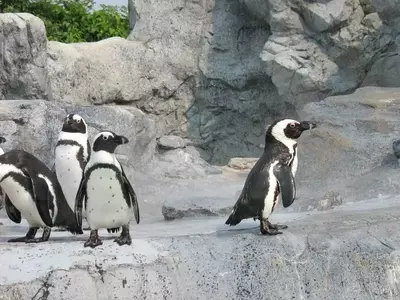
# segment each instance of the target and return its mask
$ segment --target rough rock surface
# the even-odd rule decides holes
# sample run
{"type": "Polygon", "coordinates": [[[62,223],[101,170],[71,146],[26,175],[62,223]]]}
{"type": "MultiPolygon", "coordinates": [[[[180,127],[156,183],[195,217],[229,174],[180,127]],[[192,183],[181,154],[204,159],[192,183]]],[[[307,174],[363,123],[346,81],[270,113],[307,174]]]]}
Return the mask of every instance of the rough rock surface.
{"type": "Polygon", "coordinates": [[[295,117],[297,111],[310,101],[321,100],[327,95],[350,92],[361,85],[398,86],[399,60],[399,8],[393,1],[337,0],[312,2],[301,0],[276,1],[245,0],[237,1],[189,0],[159,1],[129,0],[132,31],[128,39],[114,38],[94,43],[63,44],[49,41],[47,50],[43,24],[36,18],[24,14],[25,21],[16,15],[2,15],[0,19],[11,29],[7,42],[8,51],[1,52],[2,60],[8,62],[4,74],[8,74],[0,84],[3,98],[51,98],[73,104],[124,104],[134,106],[149,114],[156,122],[158,138],[164,135],[177,135],[189,140],[207,161],[226,165],[230,157],[258,156],[266,124],[280,116],[295,117]],[[13,28],[7,20],[11,18],[19,20],[13,28]],[[21,47],[15,41],[20,39],[29,40],[21,47]],[[21,74],[19,82],[13,74],[21,74]],[[46,83],[50,79],[50,88],[46,83]]]}
{"type": "Polygon", "coordinates": [[[168,136],[164,136],[158,139],[157,143],[159,147],[160,148],[166,150],[176,149],[181,148],[185,148],[186,145],[184,140],[181,137],[177,136],[172,135],[168,136]]]}
{"type": "Polygon", "coordinates": [[[134,29],[127,40],[113,38],[95,43],[63,44],[49,41],[48,66],[54,99],[70,103],[101,104],[106,103],[129,104],[139,108],[154,118],[158,127],[158,136],[177,135],[191,140],[192,144],[207,151],[202,154],[203,158],[216,162],[227,159],[230,154],[248,155],[256,150],[266,123],[276,117],[295,111],[280,100],[275,88],[263,68],[259,54],[269,34],[267,25],[249,16],[239,2],[226,0],[215,3],[211,1],[153,1],[131,1],[129,6],[136,16],[134,29]]]}
{"type": "Polygon", "coordinates": [[[235,158],[231,158],[228,163],[228,167],[235,169],[241,170],[244,169],[250,169],[254,166],[258,159],[259,158],[245,157],[233,157],[235,158]]]}
{"type": "Polygon", "coordinates": [[[223,224],[225,219],[213,218],[185,221],[159,222],[132,226],[133,245],[120,247],[113,243],[111,234],[101,231],[105,244],[93,250],[82,247],[87,236],[74,237],[65,233],[53,233],[51,241],[45,244],[11,245],[5,242],[7,238],[18,236],[25,230],[25,224],[13,226],[6,220],[6,226],[0,227],[0,264],[4,272],[0,272],[0,293],[3,298],[11,300],[32,299],[175,299],[264,299],[266,294],[272,299],[331,299],[339,294],[342,300],[387,299],[399,299],[400,287],[398,282],[400,257],[399,251],[400,241],[398,234],[400,211],[397,198],[392,201],[390,206],[378,208],[376,199],[345,207],[341,210],[327,213],[275,214],[272,222],[288,224],[289,228],[282,235],[270,237],[260,235],[257,222],[249,221],[230,228],[223,224]]]}
{"type": "Polygon", "coordinates": [[[299,169],[296,178],[300,185],[309,189],[314,196],[322,197],[325,193],[331,190],[338,193],[343,197],[343,201],[347,201],[382,195],[398,194],[400,190],[400,174],[397,161],[392,148],[392,142],[398,139],[400,135],[400,125],[398,121],[400,116],[400,88],[387,88],[365,87],[350,95],[330,97],[321,102],[307,104],[300,113],[301,119],[314,119],[320,126],[306,135],[302,136],[299,148],[299,169]]]}
{"type": "Polygon", "coordinates": [[[155,126],[153,121],[148,118],[140,111],[134,108],[111,106],[93,106],[70,108],[72,107],[61,107],[50,102],[41,100],[10,100],[6,101],[0,101],[0,131],[7,141],[3,146],[4,152],[16,148],[25,150],[32,153],[38,157],[49,166],[53,165],[54,157],[54,148],[60,131],[62,126],[62,121],[66,114],[74,111],[84,117],[89,127],[89,138],[91,143],[96,134],[103,130],[111,130],[126,136],[131,141],[124,147],[118,147],[118,153],[123,161],[123,156],[128,156],[130,162],[134,163],[138,169],[143,169],[145,164],[153,158],[155,146],[155,126]],[[120,122],[114,122],[117,118],[120,122]]]}
{"type": "MultiPolygon", "coordinates": [[[[304,132],[299,141],[298,148],[299,162],[298,171],[296,175],[297,199],[286,211],[307,211],[317,209],[323,210],[330,209],[341,204],[373,197],[380,197],[400,194],[400,178],[399,165],[392,148],[392,142],[400,138],[400,88],[387,88],[365,87],[357,90],[352,94],[348,95],[330,97],[322,101],[308,104],[299,113],[300,118],[304,120],[313,120],[318,123],[318,127],[310,131],[304,132]]],[[[250,169],[246,169],[238,173],[242,176],[235,186],[229,186],[226,199],[221,196],[214,208],[210,210],[210,199],[200,197],[193,203],[182,197],[170,196],[163,204],[170,208],[164,211],[168,217],[188,216],[204,212],[204,214],[216,213],[220,209],[229,210],[234,204],[250,169]]]]}
{"type": "Polygon", "coordinates": [[[30,14],[22,13],[16,14],[6,13],[0,15],[0,25],[1,29],[0,36],[0,99],[38,99],[36,98],[48,99],[51,95],[51,91],[48,80],[47,61],[47,39],[45,33],[45,28],[43,22],[39,19],[30,14]]]}
{"type": "Polygon", "coordinates": [[[5,152],[14,149],[23,149],[35,155],[51,168],[54,162],[54,148],[62,125],[62,121],[67,113],[78,113],[84,118],[89,127],[89,138],[91,143],[97,133],[104,130],[110,130],[123,135],[129,139],[129,143],[117,148],[117,157],[123,165],[128,176],[138,196],[144,210],[142,217],[161,215],[161,206],[164,199],[160,199],[164,192],[182,185],[178,182],[173,182],[177,178],[186,178],[197,179],[213,174],[221,174],[220,170],[201,159],[195,150],[190,153],[180,149],[169,151],[163,155],[156,152],[156,127],[153,120],[149,118],[142,112],[134,107],[124,106],[82,106],[78,107],[60,106],[49,101],[37,100],[9,100],[0,102],[0,132],[8,141],[1,145],[5,152]]]}
{"type": "MultiPolygon", "coordinates": [[[[366,83],[374,85],[385,82],[390,76],[379,74],[375,71],[383,64],[379,62],[374,66],[375,60],[388,61],[397,47],[399,34],[395,20],[398,16],[398,8],[393,8],[393,13],[390,13],[391,1],[383,5],[377,1],[342,0],[314,1],[291,0],[285,1],[268,0],[264,5],[267,9],[258,10],[261,5],[259,0],[244,0],[248,8],[256,16],[266,21],[270,26],[272,34],[264,46],[261,56],[266,65],[267,72],[284,100],[293,103],[297,108],[301,108],[305,103],[320,100],[327,95],[349,92],[356,88],[361,84],[373,64],[372,74],[367,76],[366,83]]],[[[391,60],[392,73],[400,67],[395,61],[391,60]]]]}

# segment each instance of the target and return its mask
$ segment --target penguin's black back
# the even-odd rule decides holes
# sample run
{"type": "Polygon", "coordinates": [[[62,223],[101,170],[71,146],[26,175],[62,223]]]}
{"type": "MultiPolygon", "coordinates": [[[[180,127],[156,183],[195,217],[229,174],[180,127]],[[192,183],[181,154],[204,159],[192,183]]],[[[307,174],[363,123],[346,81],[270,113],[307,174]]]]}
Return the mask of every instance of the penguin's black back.
{"type": "MultiPolygon", "coordinates": [[[[64,227],[73,234],[83,234],[82,230],[75,221],[74,212],[69,208],[59,183],[55,175],[44,163],[31,153],[23,150],[12,150],[0,156],[0,163],[11,164],[20,169],[25,169],[28,174],[41,174],[48,178],[51,181],[57,200],[58,213],[55,220],[54,225],[64,227]]],[[[31,193],[33,191],[27,191],[31,193]]]]}
{"type": "Polygon", "coordinates": [[[232,225],[236,225],[241,222],[241,220],[248,218],[254,218],[260,216],[264,205],[265,198],[268,192],[269,186],[269,171],[270,165],[276,161],[287,158],[290,154],[288,148],[277,140],[271,135],[267,135],[264,152],[248,174],[242,191],[233,209],[233,213],[229,217],[225,224],[232,225]]]}

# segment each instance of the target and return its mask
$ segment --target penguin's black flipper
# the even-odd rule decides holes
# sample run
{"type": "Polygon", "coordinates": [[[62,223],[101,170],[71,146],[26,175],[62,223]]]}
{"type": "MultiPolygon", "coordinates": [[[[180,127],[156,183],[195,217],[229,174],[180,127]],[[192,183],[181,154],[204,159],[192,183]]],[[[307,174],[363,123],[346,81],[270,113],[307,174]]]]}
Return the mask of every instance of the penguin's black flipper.
{"type": "Polygon", "coordinates": [[[278,182],[279,187],[282,199],[282,203],[285,208],[290,206],[293,203],[296,196],[296,188],[294,178],[290,166],[286,164],[278,163],[274,168],[273,172],[278,182]]]}
{"type": "Polygon", "coordinates": [[[54,214],[54,202],[53,204],[54,198],[50,192],[48,184],[46,180],[42,177],[38,175],[31,173],[29,177],[32,183],[32,187],[34,195],[34,200],[40,216],[44,223],[49,227],[53,227],[53,222],[50,213],[51,210],[54,214]]]}
{"type": "Polygon", "coordinates": [[[8,196],[9,195],[5,195],[5,204],[6,212],[9,218],[14,222],[19,224],[21,221],[21,214],[19,210],[14,206],[8,196]]]}
{"type": "Polygon", "coordinates": [[[134,214],[136,221],[137,224],[139,224],[140,220],[139,208],[136,194],[133,189],[125,173],[124,172],[122,165],[121,166],[122,176],[125,189],[128,191],[130,199],[131,202],[127,202],[129,208],[132,204],[133,206],[134,214]]]}
{"type": "Polygon", "coordinates": [[[91,148],[89,140],[87,140],[87,148],[88,156],[86,161],[88,162],[90,158],[91,154],[91,148]]]}
{"type": "Polygon", "coordinates": [[[77,194],[75,200],[75,218],[78,225],[80,228],[82,225],[82,215],[83,201],[86,196],[86,186],[87,180],[85,175],[83,175],[81,180],[80,185],[78,189],[77,194]]]}

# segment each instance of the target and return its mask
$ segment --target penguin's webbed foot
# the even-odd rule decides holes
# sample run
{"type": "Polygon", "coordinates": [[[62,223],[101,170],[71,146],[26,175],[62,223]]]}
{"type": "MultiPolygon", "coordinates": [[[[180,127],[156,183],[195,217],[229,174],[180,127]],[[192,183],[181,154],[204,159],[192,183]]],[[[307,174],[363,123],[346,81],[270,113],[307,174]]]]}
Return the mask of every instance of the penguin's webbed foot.
{"type": "Polygon", "coordinates": [[[51,228],[47,227],[43,228],[43,233],[41,238],[30,238],[26,239],[25,243],[39,243],[48,241],[51,233],[51,228]]]}
{"type": "Polygon", "coordinates": [[[26,238],[25,243],[38,243],[45,242],[48,240],[44,240],[42,237],[40,238],[27,239],[26,238]]]}
{"type": "Polygon", "coordinates": [[[9,243],[23,242],[27,243],[32,240],[35,240],[35,236],[38,229],[39,228],[34,227],[30,227],[25,237],[16,238],[8,240],[9,243]]]}
{"type": "Polygon", "coordinates": [[[21,238],[17,238],[9,239],[8,242],[11,243],[22,242],[26,242],[28,240],[27,237],[19,237],[21,238]]]}
{"type": "Polygon", "coordinates": [[[275,235],[282,234],[282,232],[277,229],[279,228],[273,228],[269,225],[270,223],[266,220],[264,220],[260,219],[260,230],[263,235],[275,235]]]}
{"type": "Polygon", "coordinates": [[[89,247],[94,248],[103,244],[103,243],[100,239],[98,235],[98,231],[96,230],[92,230],[89,237],[88,241],[85,242],[84,247],[89,247]]]}
{"type": "Polygon", "coordinates": [[[287,225],[283,225],[273,224],[268,221],[267,222],[269,227],[273,229],[279,229],[277,230],[282,229],[287,229],[288,227],[287,225]]]}
{"type": "Polygon", "coordinates": [[[116,242],[119,246],[126,245],[131,245],[132,243],[131,237],[129,231],[129,225],[123,225],[122,227],[122,231],[120,237],[119,237],[113,241],[116,242]]]}

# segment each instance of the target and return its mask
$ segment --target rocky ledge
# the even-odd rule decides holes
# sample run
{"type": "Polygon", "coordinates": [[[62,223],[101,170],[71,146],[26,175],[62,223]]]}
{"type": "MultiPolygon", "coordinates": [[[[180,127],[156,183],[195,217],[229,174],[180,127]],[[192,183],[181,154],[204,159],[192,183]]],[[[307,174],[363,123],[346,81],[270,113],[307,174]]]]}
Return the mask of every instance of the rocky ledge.
{"type": "Polygon", "coordinates": [[[231,228],[225,227],[223,218],[214,218],[146,223],[131,226],[133,241],[131,246],[118,247],[112,240],[113,236],[101,231],[105,243],[94,250],[82,247],[87,235],[74,237],[63,232],[54,232],[49,243],[30,245],[12,245],[5,242],[8,238],[21,235],[26,231],[25,224],[14,226],[7,220],[0,220],[6,224],[0,228],[0,264],[2,268],[0,275],[0,299],[14,300],[29,299],[146,299],[264,299],[268,294],[268,299],[332,299],[332,295],[340,295],[340,299],[399,299],[400,253],[399,221],[400,213],[399,198],[384,199],[374,199],[344,206],[328,213],[294,213],[274,214],[272,221],[289,225],[282,235],[272,237],[259,235],[258,223],[250,220],[231,228]]]}

